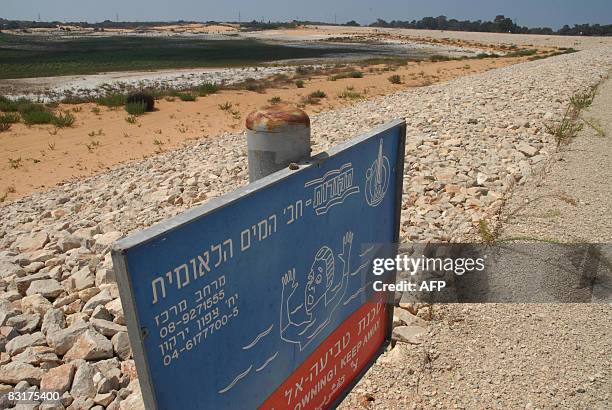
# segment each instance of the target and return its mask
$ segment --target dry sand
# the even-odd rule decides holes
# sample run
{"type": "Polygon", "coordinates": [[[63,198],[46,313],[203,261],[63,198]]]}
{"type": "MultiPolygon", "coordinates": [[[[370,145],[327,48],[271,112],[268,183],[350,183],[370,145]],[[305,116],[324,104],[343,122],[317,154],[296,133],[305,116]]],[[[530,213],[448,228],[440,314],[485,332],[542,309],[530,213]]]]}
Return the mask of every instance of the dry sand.
{"type": "Polygon", "coordinates": [[[188,102],[159,100],[156,105],[157,110],[140,117],[135,125],[126,121],[127,113],[122,109],[110,109],[92,104],[62,105],[60,109],[72,110],[77,119],[74,127],[57,129],[49,125],[29,127],[23,124],[16,124],[7,132],[0,133],[0,196],[7,194],[6,200],[12,200],[36,191],[43,190],[71,179],[91,175],[122,162],[139,159],[163,150],[170,150],[181,147],[190,140],[218,135],[230,131],[236,131],[244,128],[244,119],[249,112],[268,104],[268,100],[276,96],[287,102],[299,103],[301,98],[316,90],[322,90],[329,96],[320,100],[320,104],[306,106],[305,110],[310,114],[356,103],[357,99],[338,98],[339,93],[351,86],[365,98],[391,93],[406,88],[422,86],[521,62],[524,58],[506,58],[458,61],[411,63],[394,71],[378,73],[367,73],[364,78],[331,81],[326,77],[314,77],[301,89],[293,88],[269,89],[263,94],[245,91],[223,91],[218,94],[198,98],[197,102],[188,102]],[[401,75],[405,83],[398,85],[391,84],[387,78],[393,74],[401,75]],[[228,101],[240,115],[235,115],[218,107],[228,101]],[[18,161],[18,168],[11,167],[11,161],[18,161]]]}

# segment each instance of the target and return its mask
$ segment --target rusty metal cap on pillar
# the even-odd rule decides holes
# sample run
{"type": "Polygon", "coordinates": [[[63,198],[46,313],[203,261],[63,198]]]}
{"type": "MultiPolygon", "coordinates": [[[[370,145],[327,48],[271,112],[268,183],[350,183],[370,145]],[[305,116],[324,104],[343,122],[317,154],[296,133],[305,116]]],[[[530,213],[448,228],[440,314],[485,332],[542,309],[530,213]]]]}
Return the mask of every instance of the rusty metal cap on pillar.
{"type": "Polygon", "coordinates": [[[281,131],[281,129],[289,125],[302,125],[306,127],[310,127],[310,119],[306,112],[294,106],[287,104],[274,104],[250,113],[246,120],[246,127],[250,130],[258,132],[270,132],[281,131]]]}

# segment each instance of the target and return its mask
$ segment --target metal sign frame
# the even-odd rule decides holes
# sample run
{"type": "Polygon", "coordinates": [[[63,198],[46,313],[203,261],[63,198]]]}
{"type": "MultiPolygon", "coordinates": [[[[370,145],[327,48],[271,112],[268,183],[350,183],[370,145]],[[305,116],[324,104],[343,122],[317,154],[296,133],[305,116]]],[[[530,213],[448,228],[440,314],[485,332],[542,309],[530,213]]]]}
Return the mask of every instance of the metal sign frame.
{"type": "MultiPolygon", "coordinates": [[[[308,161],[300,163],[298,169],[287,168],[231,192],[188,210],[183,213],[119,240],[113,246],[112,257],[129,336],[145,406],[152,410],[158,409],[153,382],[144,344],[145,333],[141,325],[134,293],[133,279],[128,269],[127,254],[130,249],[144,244],[158,238],[223,208],[227,207],[266,188],[281,183],[293,175],[321,165],[335,155],[351,148],[393,128],[398,128],[399,134],[396,163],[395,195],[394,202],[395,209],[393,246],[398,244],[400,223],[406,131],[406,123],[402,120],[395,120],[330,149],[313,157],[308,161]]],[[[393,293],[388,293],[387,298],[388,307],[384,342],[368,362],[334,402],[333,406],[339,404],[385,349],[390,341],[391,337],[393,309],[393,293]]],[[[394,279],[395,281],[395,273],[391,273],[394,279]]]]}

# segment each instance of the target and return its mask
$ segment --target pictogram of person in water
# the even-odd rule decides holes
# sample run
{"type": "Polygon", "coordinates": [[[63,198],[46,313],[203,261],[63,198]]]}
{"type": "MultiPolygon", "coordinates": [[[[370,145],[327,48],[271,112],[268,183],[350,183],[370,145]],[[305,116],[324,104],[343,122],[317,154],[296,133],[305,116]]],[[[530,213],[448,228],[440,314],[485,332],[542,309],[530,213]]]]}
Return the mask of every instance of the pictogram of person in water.
{"type": "Polygon", "coordinates": [[[299,344],[302,351],[330,321],[336,309],[342,300],[347,290],[350,269],[349,263],[353,238],[353,233],[349,231],[343,237],[342,252],[335,257],[331,248],[327,246],[321,247],[317,252],[307,276],[307,283],[301,286],[296,279],[295,269],[290,270],[282,276],[282,292],[281,299],[280,328],[281,338],[287,342],[299,344]],[[341,273],[335,271],[339,264],[342,268],[341,273]]]}

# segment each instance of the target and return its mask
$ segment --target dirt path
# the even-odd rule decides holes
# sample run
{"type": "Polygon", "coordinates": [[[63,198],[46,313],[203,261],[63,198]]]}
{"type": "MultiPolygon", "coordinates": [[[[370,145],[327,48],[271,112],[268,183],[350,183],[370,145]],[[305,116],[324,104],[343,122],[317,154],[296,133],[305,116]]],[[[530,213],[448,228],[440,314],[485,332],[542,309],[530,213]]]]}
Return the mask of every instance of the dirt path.
{"type": "MultiPolygon", "coordinates": [[[[466,305],[433,305],[433,317],[422,345],[397,343],[394,349],[384,354],[345,401],[340,408],[414,409],[450,408],[473,409],[612,409],[612,306],[608,304],[470,304],[466,305]]],[[[502,238],[521,236],[570,242],[612,242],[612,161],[612,114],[609,108],[612,104],[612,79],[601,84],[591,108],[582,112],[583,118],[596,125],[599,131],[587,126],[539,178],[532,178],[523,186],[517,187],[505,208],[502,238]]]]}
{"type": "Polygon", "coordinates": [[[282,101],[299,104],[302,98],[317,90],[323,90],[327,96],[314,105],[306,105],[304,109],[311,114],[357,103],[363,99],[393,93],[404,89],[448,81],[458,77],[477,73],[522,62],[525,58],[498,58],[477,60],[410,63],[395,70],[370,73],[366,66],[364,77],[330,81],[328,77],[312,77],[301,90],[294,87],[269,89],[264,93],[244,91],[225,91],[190,102],[159,100],[156,105],[157,111],[141,116],[135,124],[126,123],[127,113],[122,109],[110,109],[92,104],[62,105],[59,109],[70,110],[76,117],[75,125],[70,128],[57,129],[50,125],[30,126],[15,123],[9,131],[0,133],[0,195],[10,201],[53,186],[74,178],[79,178],[95,174],[119,163],[139,159],[160,152],[179,148],[193,140],[244,129],[244,120],[249,112],[268,104],[271,97],[280,97],[282,101]],[[356,98],[339,98],[339,94],[353,86],[356,98]],[[388,79],[391,74],[401,75],[403,84],[391,84],[388,79]],[[219,105],[230,102],[236,114],[220,110],[219,105]]]}

